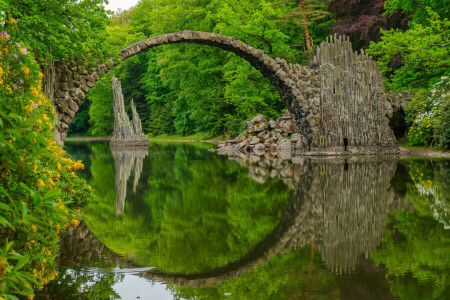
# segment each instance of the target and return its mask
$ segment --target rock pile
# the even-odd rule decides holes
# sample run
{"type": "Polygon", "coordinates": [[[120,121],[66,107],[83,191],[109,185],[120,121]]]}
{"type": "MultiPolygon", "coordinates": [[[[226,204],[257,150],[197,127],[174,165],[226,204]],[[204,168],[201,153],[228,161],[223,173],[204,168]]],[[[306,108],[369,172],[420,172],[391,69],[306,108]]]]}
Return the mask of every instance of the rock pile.
{"type": "Polygon", "coordinates": [[[262,156],[268,153],[279,155],[282,157],[290,157],[294,154],[303,152],[306,139],[298,131],[294,117],[288,112],[287,112],[276,121],[272,120],[267,121],[263,115],[259,115],[247,123],[247,130],[233,140],[229,140],[223,144],[219,144],[219,154],[227,154],[230,156],[237,156],[241,153],[262,156]]]}

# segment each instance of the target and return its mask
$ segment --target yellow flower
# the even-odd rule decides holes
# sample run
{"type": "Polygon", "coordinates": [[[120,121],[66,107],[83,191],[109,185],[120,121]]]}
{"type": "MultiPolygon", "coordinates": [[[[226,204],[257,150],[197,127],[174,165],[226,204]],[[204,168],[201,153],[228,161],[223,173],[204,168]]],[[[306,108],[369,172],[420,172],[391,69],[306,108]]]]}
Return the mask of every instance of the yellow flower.
{"type": "Polygon", "coordinates": [[[43,186],[41,187],[45,186],[45,184],[42,179],[38,179],[37,182],[37,186],[43,186]]]}
{"type": "Polygon", "coordinates": [[[33,231],[37,231],[37,227],[33,224],[32,223],[31,227],[33,231]]]}
{"type": "Polygon", "coordinates": [[[84,169],[84,165],[82,164],[81,160],[79,160],[74,164],[73,168],[76,170],[80,169],[84,169]]]}
{"type": "Polygon", "coordinates": [[[37,91],[35,87],[32,87],[31,90],[34,97],[38,97],[39,96],[39,92],[37,91]]]}
{"type": "Polygon", "coordinates": [[[29,70],[30,72],[29,68],[24,66],[23,68],[22,66],[22,69],[25,74],[29,74],[29,70]]]}
{"type": "Polygon", "coordinates": [[[9,21],[9,23],[12,24],[10,25],[17,24],[17,20],[13,18],[12,17],[9,21]]]}
{"type": "Polygon", "coordinates": [[[79,222],[78,223],[78,219],[75,219],[75,218],[71,220],[70,223],[71,225],[76,226],[77,226],[79,222]]]}

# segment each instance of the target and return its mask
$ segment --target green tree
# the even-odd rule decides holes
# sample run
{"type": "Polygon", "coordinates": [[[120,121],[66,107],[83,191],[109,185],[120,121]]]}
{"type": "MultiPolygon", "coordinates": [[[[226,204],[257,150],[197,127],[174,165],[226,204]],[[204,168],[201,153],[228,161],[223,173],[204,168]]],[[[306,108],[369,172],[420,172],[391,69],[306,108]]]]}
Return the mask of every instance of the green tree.
{"type": "Polygon", "coordinates": [[[381,73],[385,75],[385,83],[388,88],[394,90],[402,90],[408,88],[428,88],[432,84],[437,82],[441,77],[450,72],[450,57],[449,53],[450,45],[448,42],[450,34],[450,21],[447,19],[441,19],[438,14],[428,9],[429,18],[427,24],[423,24],[412,21],[410,24],[410,29],[404,32],[400,30],[392,29],[388,31],[383,31],[380,43],[371,43],[370,48],[366,51],[372,55],[378,56],[378,63],[381,73]],[[391,61],[400,58],[402,64],[400,68],[393,70],[390,65],[391,61]]]}
{"type": "Polygon", "coordinates": [[[108,13],[104,8],[105,0],[5,0],[0,3],[0,22],[4,23],[11,18],[18,21],[16,34],[18,39],[24,41],[34,53],[36,58],[40,65],[47,63],[54,59],[60,59],[64,58],[71,59],[89,54],[95,57],[106,57],[111,54],[105,43],[105,29],[108,22],[108,13]]]}

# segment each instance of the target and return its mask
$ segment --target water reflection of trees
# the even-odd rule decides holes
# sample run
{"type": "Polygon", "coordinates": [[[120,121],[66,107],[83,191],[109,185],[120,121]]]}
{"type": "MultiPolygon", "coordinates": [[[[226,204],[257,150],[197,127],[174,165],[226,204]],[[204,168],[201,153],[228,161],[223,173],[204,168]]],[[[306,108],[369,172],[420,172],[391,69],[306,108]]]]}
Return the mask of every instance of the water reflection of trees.
{"type": "Polygon", "coordinates": [[[85,210],[84,218],[91,229],[108,248],[141,264],[156,266],[171,272],[195,272],[212,269],[239,259],[275,227],[291,193],[279,179],[274,179],[262,186],[246,175],[246,168],[208,151],[207,148],[173,144],[166,145],[152,144],[150,148],[150,155],[145,158],[140,183],[133,201],[127,201],[125,210],[120,216],[116,217],[110,193],[114,178],[101,172],[102,163],[108,164],[101,155],[91,156],[92,164],[97,170],[91,172],[95,175],[90,183],[95,189],[100,188],[99,202],[91,205],[85,210]]]}
{"type": "MultiPolygon", "coordinates": [[[[395,295],[405,298],[405,291],[422,290],[420,280],[410,280],[406,276],[436,278],[448,273],[448,263],[440,259],[440,265],[432,273],[428,272],[440,257],[449,257],[448,248],[448,233],[435,225],[432,201],[417,191],[414,168],[420,168],[419,176],[438,185],[434,190],[449,191],[443,180],[436,177],[450,168],[418,162],[416,167],[389,159],[305,159],[294,158],[290,161],[255,157],[239,158],[245,168],[203,150],[187,146],[160,146],[154,146],[151,156],[145,160],[136,199],[127,203],[127,209],[116,219],[112,201],[102,200],[88,211],[88,224],[108,247],[121,254],[132,253],[135,263],[159,266],[159,272],[141,274],[147,278],[186,287],[171,287],[176,295],[202,299],[219,298],[230,291],[236,298],[255,297],[265,298],[304,297],[304,293],[318,293],[330,298],[340,295],[356,297],[355,285],[360,285],[359,290],[382,289],[381,298],[389,298],[388,282],[384,279],[385,269],[372,262],[389,266],[388,280],[395,295]],[[419,240],[413,228],[408,222],[417,222],[423,226],[419,240]],[[288,193],[277,183],[280,179],[293,189],[288,193]],[[417,262],[424,266],[424,273],[410,267],[417,262]],[[219,276],[214,270],[230,266],[234,266],[219,276]],[[366,270],[366,283],[357,278],[362,271],[366,270]],[[252,260],[239,259],[253,254],[260,256],[252,260]],[[277,241],[265,242],[265,238],[272,235],[277,241]],[[412,205],[407,196],[416,197],[412,205]],[[440,249],[436,255],[431,255],[433,249],[440,249]],[[430,168],[438,171],[428,176],[430,168]],[[429,221],[420,223],[426,214],[429,221]],[[413,209],[417,209],[415,217],[411,219],[413,209]],[[407,218],[399,218],[401,210],[407,218]],[[290,196],[290,201],[278,199],[290,196]],[[284,229],[275,235],[277,229],[284,229]]],[[[101,163],[92,160],[93,186],[107,193],[114,182],[113,178],[98,176],[101,163]]],[[[446,281],[435,280],[439,285],[439,295],[447,295],[446,281]]]]}

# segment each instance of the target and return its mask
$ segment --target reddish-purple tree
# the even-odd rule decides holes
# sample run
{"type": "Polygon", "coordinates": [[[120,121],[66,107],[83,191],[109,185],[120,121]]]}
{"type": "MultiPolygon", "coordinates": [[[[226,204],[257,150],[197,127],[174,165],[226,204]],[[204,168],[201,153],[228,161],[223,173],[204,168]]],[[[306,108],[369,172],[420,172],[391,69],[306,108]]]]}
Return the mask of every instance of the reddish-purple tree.
{"type": "Polygon", "coordinates": [[[337,34],[350,36],[353,43],[356,48],[367,48],[371,41],[378,42],[381,36],[380,29],[387,30],[391,28],[399,28],[405,30],[408,28],[408,16],[401,13],[397,13],[383,16],[385,11],[384,6],[385,0],[332,0],[329,5],[329,11],[335,14],[338,21],[336,25],[332,27],[332,32],[337,34]]]}

